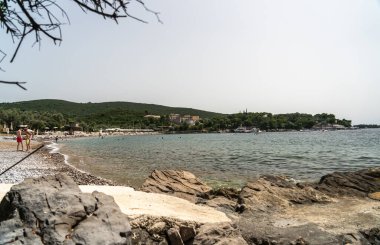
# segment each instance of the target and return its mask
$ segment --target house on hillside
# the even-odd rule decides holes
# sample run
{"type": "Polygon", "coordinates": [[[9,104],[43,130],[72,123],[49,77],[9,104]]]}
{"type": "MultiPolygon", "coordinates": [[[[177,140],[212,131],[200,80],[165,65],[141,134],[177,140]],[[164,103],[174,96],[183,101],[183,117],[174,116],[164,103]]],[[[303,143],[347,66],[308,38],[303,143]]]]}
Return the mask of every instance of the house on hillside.
{"type": "Polygon", "coordinates": [[[195,123],[196,122],[200,120],[200,117],[196,115],[192,115],[194,116],[191,116],[191,121],[192,119],[195,123]]]}
{"type": "Polygon", "coordinates": [[[169,121],[174,123],[179,124],[181,123],[181,116],[178,114],[169,114],[169,121]]]}
{"type": "Polygon", "coordinates": [[[187,115],[181,116],[178,114],[170,114],[169,116],[169,120],[174,123],[178,124],[182,123],[186,123],[190,125],[194,125],[195,123],[196,122],[200,120],[200,117],[196,115],[187,115]]]}
{"type": "Polygon", "coordinates": [[[189,125],[195,125],[195,124],[194,120],[193,120],[191,115],[183,115],[185,116],[181,117],[181,122],[184,123],[188,124],[189,125]]]}
{"type": "Polygon", "coordinates": [[[147,119],[150,118],[158,120],[162,117],[158,115],[146,115],[143,117],[147,119]]]}

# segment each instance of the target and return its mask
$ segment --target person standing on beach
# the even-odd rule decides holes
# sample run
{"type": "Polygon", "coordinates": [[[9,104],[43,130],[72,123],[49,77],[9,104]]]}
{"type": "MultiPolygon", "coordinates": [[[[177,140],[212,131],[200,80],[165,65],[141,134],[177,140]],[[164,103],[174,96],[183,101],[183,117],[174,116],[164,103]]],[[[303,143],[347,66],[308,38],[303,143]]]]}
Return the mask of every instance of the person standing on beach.
{"type": "Polygon", "coordinates": [[[26,148],[27,148],[26,151],[29,151],[30,149],[30,143],[32,135],[30,131],[29,131],[27,127],[23,130],[25,131],[25,136],[26,134],[25,138],[26,148]]]}
{"type": "Polygon", "coordinates": [[[17,131],[16,135],[17,147],[17,151],[19,151],[19,147],[21,143],[21,151],[23,151],[23,147],[22,136],[22,132],[20,127],[17,131]]]}

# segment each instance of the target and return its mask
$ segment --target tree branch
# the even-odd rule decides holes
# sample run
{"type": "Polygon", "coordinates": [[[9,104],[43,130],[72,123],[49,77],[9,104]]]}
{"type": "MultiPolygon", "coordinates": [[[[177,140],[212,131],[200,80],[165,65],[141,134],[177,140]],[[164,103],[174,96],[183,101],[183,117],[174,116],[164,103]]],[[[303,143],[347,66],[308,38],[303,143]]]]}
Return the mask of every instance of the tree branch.
{"type": "MultiPolygon", "coordinates": [[[[62,37],[61,26],[70,21],[66,12],[59,4],[59,0],[0,0],[0,28],[4,29],[6,33],[10,35],[13,41],[18,40],[18,43],[10,61],[13,62],[25,38],[31,34],[34,34],[35,42],[40,44],[43,36],[48,39],[52,40],[54,44],[62,42],[62,37]],[[61,13],[62,17],[59,19],[57,13],[61,13]]],[[[110,19],[116,22],[121,18],[131,18],[147,24],[147,21],[132,15],[128,11],[130,2],[138,3],[146,11],[155,15],[159,23],[162,23],[158,12],[153,11],[146,6],[144,0],[69,0],[75,3],[85,12],[90,12],[106,19],[110,19]]]]}
{"type": "Polygon", "coordinates": [[[23,86],[20,84],[24,84],[27,82],[14,82],[4,81],[0,81],[0,83],[9,84],[13,84],[18,86],[24,90],[28,90],[23,86]]]}

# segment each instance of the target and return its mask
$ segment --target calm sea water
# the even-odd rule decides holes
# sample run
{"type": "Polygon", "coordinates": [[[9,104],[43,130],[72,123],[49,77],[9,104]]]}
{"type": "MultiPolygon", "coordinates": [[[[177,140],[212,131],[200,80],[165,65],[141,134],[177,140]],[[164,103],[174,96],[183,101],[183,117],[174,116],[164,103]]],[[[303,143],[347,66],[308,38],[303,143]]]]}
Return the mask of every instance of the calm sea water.
{"type": "Polygon", "coordinates": [[[290,132],[250,134],[198,134],[176,135],[134,136],[111,136],[103,138],[85,138],[58,142],[61,147],[61,152],[69,156],[68,161],[75,166],[86,171],[118,182],[136,187],[140,186],[148,175],[155,169],[175,169],[188,170],[209,184],[214,185],[241,186],[248,180],[254,179],[263,174],[286,175],[298,180],[318,180],[322,175],[339,170],[352,170],[376,166],[380,166],[380,130],[370,129],[366,130],[317,132],[290,132]]]}

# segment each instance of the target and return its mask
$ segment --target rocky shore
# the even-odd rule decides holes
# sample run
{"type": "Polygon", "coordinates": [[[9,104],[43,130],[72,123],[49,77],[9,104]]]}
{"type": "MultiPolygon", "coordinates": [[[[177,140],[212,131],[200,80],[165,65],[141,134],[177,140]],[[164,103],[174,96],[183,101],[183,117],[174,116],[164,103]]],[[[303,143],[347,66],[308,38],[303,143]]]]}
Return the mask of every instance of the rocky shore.
{"type": "MultiPolygon", "coordinates": [[[[335,172],[321,177],[318,183],[298,183],[284,176],[262,176],[257,180],[249,182],[240,190],[230,188],[212,189],[191,173],[185,171],[163,170],[154,170],[136,194],[127,193],[121,198],[139,200],[138,207],[142,213],[126,212],[125,207],[119,208],[116,204],[117,199],[96,191],[91,193],[85,193],[76,185],[81,184],[113,185],[111,182],[83,172],[63,163],[63,156],[44,151],[36,155],[0,179],[4,183],[18,183],[26,177],[34,177],[14,186],[0,202],[0,244],[174,244],[250,244],[254,245],[351,244],[380,244],[380,168],[368,169],[352,172],[335,172]],[[197,207],[214,212],[217,217],[227,216],[219,221],[194,217],[185,219],[181,216],[169,215],[171,207],[178,213],[188,211],[197,207]],[[179,205],[168,205],[169,199],[161,198],[152,195],[172,196],[171,201],[179,205]],[[146,192],[145,199],[138,199],[135,194],[141,195],[146,192]],[[151,205],[156,207],[148,212],[151,205]],[[224,214],[218,216],[217,211],[224,214]]],[[[1,167],[25,153],[7,150],[6,147],[0,147],[0,155],[7,158],[0,158],[1,167]]],[[[203,215],[199,212],[192,215],[203,215]]]]}
{"type": "Polygon", "coordinates": [[[248,183],[240,190],[228,189],[213,190],[199,181],[195,176],[188,172],[168,171],[154,171],[142,186],[141,190],[149,192],[157,192],[184,198],[197,204],[210,206],[226,213],[231,219],[247,243],[256,245],[299,244],[380,244],[380,168],[368,169],[353,172],[335,172],[322,177],[318,183],[297,183],[283,176],[263,176],[256,180],[248,183]]]}

